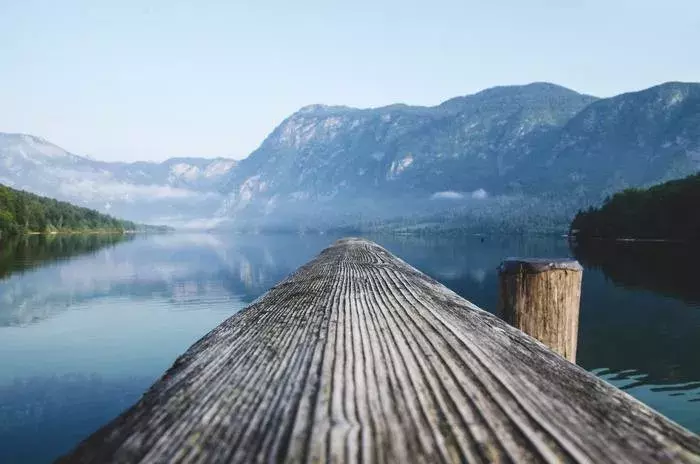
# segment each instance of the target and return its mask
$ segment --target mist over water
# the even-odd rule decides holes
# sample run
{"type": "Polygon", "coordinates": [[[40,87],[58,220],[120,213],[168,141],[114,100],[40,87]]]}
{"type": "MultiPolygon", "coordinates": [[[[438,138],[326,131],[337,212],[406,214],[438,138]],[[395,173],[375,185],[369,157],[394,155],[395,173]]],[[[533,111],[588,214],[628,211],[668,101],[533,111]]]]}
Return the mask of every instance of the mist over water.
{"type": "MultiPolygon", "coordinates": [[[[196,340],[255,299],[339,237],[324,235],[233,235],[175,234],[122,239],[61,237],[50,243],[39,237],[2,245],[0,252],[0,432],[0,462],[49,462],[128,407],[196,340]]],[[[682,273],[695,255],[691,249],[666,248],[656,245],[571,249],[565,239],[509,237],[470,238],[376,236],[368,237],[485,310],[495,310],[497,298],[497,265],[508,256],[560,257],[575,256],[584,266],[578,363],[695,432],[700,430],[700,293],[682,273]]]]}

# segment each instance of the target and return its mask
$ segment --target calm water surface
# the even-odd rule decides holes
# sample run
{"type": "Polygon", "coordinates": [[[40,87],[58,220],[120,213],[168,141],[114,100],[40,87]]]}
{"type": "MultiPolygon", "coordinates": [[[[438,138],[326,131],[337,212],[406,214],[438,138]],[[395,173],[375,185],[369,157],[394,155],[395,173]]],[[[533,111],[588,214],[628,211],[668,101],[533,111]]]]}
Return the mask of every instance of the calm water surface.
{"type": "MultiPolygon", "coordinates": [[[[49,462],[137,400],[146,388],[190,345],[230,315],[234,314],[336,239],[328,236],[238,236],[177,234],[126,239],[91,237],[38,238],[0,245],[0,463],[49,462]]],[[[507,256],[561,257],[575,255],[585,266],[577,363],[695,432],[700,432],[700,294],[692,266],[699,254],[680,246],[627,244],[570,248],[565,240],[553,238],[486,238],[437,239],[373,237],[380,244],[484,309],[494,310],[497,298],[497,265],[507,256]]]]}

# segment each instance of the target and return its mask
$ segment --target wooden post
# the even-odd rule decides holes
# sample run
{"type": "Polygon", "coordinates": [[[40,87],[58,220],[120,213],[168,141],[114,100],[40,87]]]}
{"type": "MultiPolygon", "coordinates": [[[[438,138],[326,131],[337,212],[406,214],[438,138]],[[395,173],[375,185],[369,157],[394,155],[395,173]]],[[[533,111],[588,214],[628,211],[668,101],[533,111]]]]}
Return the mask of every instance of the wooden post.
{"type": "Polygon", "coordinates": [[[542,342],[571,362],[575,364],[576,356],[582,274],[582,268],[577,261],[569,259],[531,259],[511,258],[504,261],[499,268],[500,286],[498,310],[500,317],[510,324],[542,342]]]}

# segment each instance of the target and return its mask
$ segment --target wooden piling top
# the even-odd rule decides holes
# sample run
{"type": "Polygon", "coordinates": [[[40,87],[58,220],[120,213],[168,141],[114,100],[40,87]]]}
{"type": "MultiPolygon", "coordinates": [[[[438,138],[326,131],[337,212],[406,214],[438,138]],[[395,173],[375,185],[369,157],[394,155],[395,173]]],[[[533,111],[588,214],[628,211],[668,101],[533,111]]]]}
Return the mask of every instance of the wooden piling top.
{"type": "Polygon", "coordinates": [[[700,438],[672,422],[626,394],[567,361],[537,341],[467,301],[373,243],[362,239],[342,239],[193,345],[134,406],[83,442],[60,462],[359,462],[676,462],[700,462],[700,438]]]}
{"type": "Polygon", "coordinates": [[[520,272],[537,273],[552,270],[559,270],[582,271],[582,267],[576,260],[567,258],[556,258],[552,259],[544,258],[516,258],[512,257],[504,260],[499,267],[499,272],[504,273],[515,273],[520,272]]]}

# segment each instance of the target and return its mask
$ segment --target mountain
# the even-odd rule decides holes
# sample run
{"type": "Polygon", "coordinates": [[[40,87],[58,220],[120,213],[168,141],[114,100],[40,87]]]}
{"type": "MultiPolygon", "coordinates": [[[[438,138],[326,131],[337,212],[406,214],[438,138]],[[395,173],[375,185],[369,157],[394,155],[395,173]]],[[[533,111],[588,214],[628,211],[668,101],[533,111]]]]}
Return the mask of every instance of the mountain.
{"type": "Polygon", "coordinates": [[[358,218],[382,218],[391,215],[434,211],[436,201],[470,199],[505,193],[502,177],[517,167],[554,129],[560,128],[576,114],[596,99],[552,84],[536,83],[524,86],[498,87],[469,96],[449,100],[435,107],[416,107],[397,105],[374,109],[359,109],[316,105],[303,108],[288,118],[230,175],[227,208],[235,223],[272,224],[287,221],[312,221],[320,210],[326,222],[351,221],[358,218]]]}
{"type": "Polygon", "coordinates": [[[71,153],[43,139],[31,135],[0,133],[0,183],[16,188],[96,209],[101,212],[142,222],[181,225],[213,217],[223,201],[218,185],[238,163],[232,159],[173,158],[160,163],[143,162],[129,163],[114,163],[98,161],[71,153]]]}
{"type": "Polygon", "coordinates": [[[700,166],[700,85],[672,82],[637,92],[629,93],[598,101],[590,105],[570,120],[558,133],[553,143],[542,147],[538,164],[543,174],[549,171],[563,175],[559,177],[548,175],[539,177],[544,181],[536,191],[554,190],[558,192],[575,186],[577,196],[597,201],[615,192],[630,187],[645,187],[695,173],[700,166]]]}
{"type": "Polygon", "coordinates": [[[576,209],[601,201],[607,194],[629,186],[644,186],[696,172],[700,166],[700,84],[668,83],[638,92],[600,99],[545,82],[520,86],[496,87],[469,96],[454,98],[432,108],[400,105],[369,109],[314,105],[303,108],[282,122],[249,157],[243,160],[228,176],[225,210],[233,227],[256,228],[296,228],[375,223],[392,219],[401,224],[429,221],[461,227],[487,224],[500,230],[505,226],[521,230],[533,227],[565,231],[576,209]]]}
{"type": "Polygon", "coordinates": [[[608,98],[597,98],[547,83],[497,87],[448,100],[432,108],[397,104],[379,108],[360,109],[343,106],[309,105],[283,120],[251,155],[242,160],[187,158],[173,159],[160,163],[105,163],[74,155],[34,136],[0,133],[0,183],[65,200],[138,221],[172,225],[195,224],[256,230],[271,229],[293,230],[343,228],[377,229],[381,227],[489,231],[565,231],[578,209],[601,203],[605,197],[627,187],[643,187],[696,173],[700,167],[700,84],[673,82],[608,98]]]}

